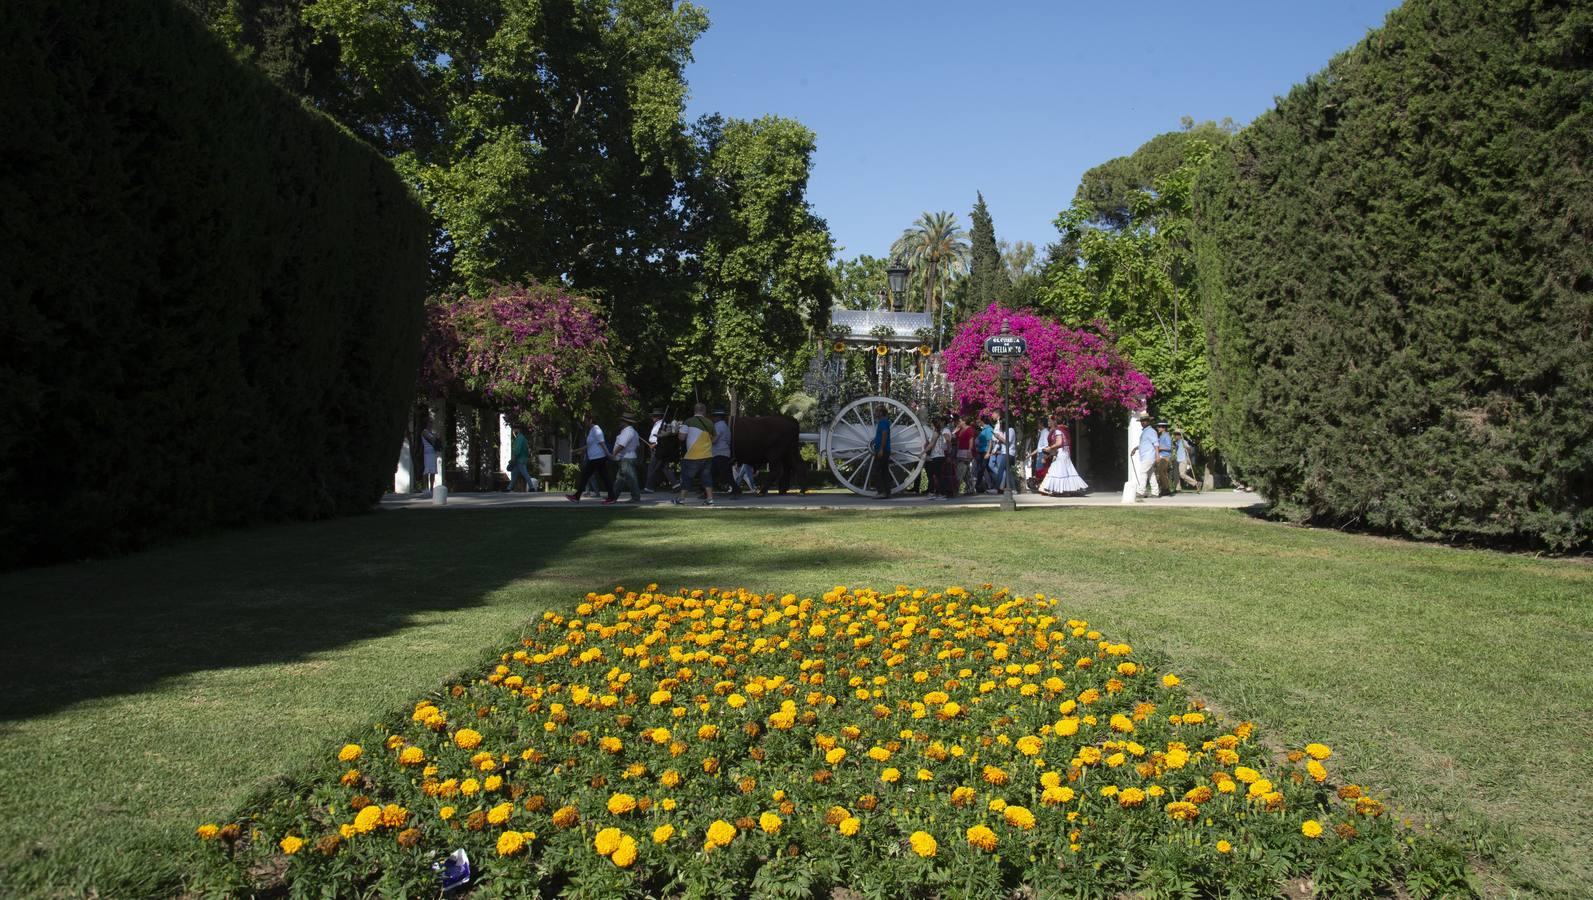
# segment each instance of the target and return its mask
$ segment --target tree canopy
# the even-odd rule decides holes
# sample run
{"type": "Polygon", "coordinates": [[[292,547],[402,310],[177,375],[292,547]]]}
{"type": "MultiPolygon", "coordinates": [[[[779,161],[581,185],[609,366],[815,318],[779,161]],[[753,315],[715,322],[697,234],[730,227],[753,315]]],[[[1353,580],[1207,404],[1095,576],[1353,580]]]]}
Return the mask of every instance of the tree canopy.
{"type": "Polygon", "coordinates": [[[1408,0],[1377,30],[1308,79],[1240,134],[1195,184],[1199,279],[1212,342],[1212,374],[1218,430],[1231,457],[1286,515],[1438,538],[1516,542],[1562,550],[1593,542],[1593,102],[1593,7],[1544,0],[1408,0]]]}

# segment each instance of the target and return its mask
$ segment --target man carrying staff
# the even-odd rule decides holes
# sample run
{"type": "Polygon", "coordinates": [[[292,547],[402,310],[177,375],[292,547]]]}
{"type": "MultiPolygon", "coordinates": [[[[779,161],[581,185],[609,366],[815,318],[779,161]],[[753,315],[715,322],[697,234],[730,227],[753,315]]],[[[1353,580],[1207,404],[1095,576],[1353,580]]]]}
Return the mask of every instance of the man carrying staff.
{"type": "Polygon", "coordinates": [[[651,413],[652,423],[647,442],[650,459],[643,491],[649,493],[653,492],[659,483],[659,475],[663,476],[665,487],[669,487],[672,479],[658,448],[658,444],[664,426],[665,414],[663,410],[654,408],[651,413]]]}
{"type": "Polygon", "coordinates": [[[615,442],[610,456],[618,463],[618,473],[608,494],[605,504],[614,504],[622,485],[628,485],[632,502],[640,502],[639,484],[636,467],[639,436],[634,426],[636,418],[628,412],[620,415],[619,419],[623,426],[615,442]]]}
{"type": "Polygon", "coordinates": [[[707,417],[707,406],[698,402],[694,409],[694,415],[681,425],[678,433],[684,448],[681,463],[680,493],[672,502],[676,505],[683,505],[687,492],[694,482],[704,489],[706,497],[705,506],[713,506],[712,452],[714,436],[714,425],[707,417]]]}

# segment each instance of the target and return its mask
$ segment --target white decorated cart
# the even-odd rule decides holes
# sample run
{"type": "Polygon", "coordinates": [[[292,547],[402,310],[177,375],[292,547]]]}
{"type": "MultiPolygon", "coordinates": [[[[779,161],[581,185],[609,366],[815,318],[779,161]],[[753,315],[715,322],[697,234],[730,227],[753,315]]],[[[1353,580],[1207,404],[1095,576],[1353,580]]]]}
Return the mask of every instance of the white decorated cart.
{"type": "Polygon", "coordinates": [[[880,464],[871,449],[877,415],[884,414],[891,423],[891,451],[886,475],[892,494],[910,487],[919,479],[931,434],[929,420],[933,412],[948,410],[951,398],[940,357],[930,346],[932,324],[930,314],[869,310],[833,310],[828,344],[813,362],[804,380],[804,389],[818,401],[819,433],[802,435],[805,441],[817,444],[820,457],[840,484],[857,494],[868,495],[877,492],[876,469],[880,464]]]}

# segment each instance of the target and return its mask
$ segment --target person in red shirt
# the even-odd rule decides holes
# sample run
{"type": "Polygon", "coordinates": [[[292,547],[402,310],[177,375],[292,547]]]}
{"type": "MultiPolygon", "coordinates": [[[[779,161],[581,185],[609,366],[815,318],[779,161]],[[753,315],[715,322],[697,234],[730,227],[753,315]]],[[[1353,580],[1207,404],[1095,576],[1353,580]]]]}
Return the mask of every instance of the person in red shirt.
{"type": "Polygon", "coordinates": [[[973,467],[973,452],[975,437],[977,432],[967,416],[958,416],[956,420],[956,479],[952,486],[951,494],[955,497],[957,484],[962,484],[965,493],[973,493],[975,471],[973,467]]]}

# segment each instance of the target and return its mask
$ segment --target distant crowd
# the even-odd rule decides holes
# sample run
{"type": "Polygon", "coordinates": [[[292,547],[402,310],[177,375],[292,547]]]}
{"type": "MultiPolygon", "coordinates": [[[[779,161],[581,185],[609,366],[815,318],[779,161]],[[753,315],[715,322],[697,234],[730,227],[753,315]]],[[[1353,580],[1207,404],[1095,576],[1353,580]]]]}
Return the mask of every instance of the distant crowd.
{"type": "MultiPolygon", "coordinates": [[[[903,491],[941,499],[1019,489],[1020,478],[1028,489],[1047,496],[1081,495],[1090,489],[1072,461],[1073,440],[1062,414],[1044,419],[1034,440],[1021,446],[1017,429],[997,412],[933,417],[919,453],[926,485],[921,493],[916,483],[904,489],[895,480],[915,460],[895,451],[893,440],[897,433],[884,404],[871,411],[875,421],[866,461],[858,467],[861,482],[882,499],[903,491]]],[[[717,492],[734,496],[767,489],[753,465],[733,461],[732,430],[724,410],[698,403],[687,420],[671,422],[663,409],[653,409],[645,438],[633,413],[621,413],[619,433],[610,441],[591,410],[584,415],[584,435],[575,490],[566,496],[572,503],[591,495],[606,505],[619,502],[623,493],[636,503],[644,492],[670,491],[673,503],[681,505],[692,491],[711,507],[717,492]],[[645,452],[646,474],[638,471],[645,452]]],[[[1142,428],[1131,462],[1136,500],[1171,495],[1186,486],[1199,493],[1202,484],[1194,474],[1195,447],[1180,429],[1146,415],[1139,418],[1142,428]]],[[[524,430],[513,429],[508,464],[509,490],[541,490],[541,484],[530,472],[531,447],[524,430]]],[[[434,484],[441,441],[430,423],[421,432],[426,487],[434,484]]]]}

